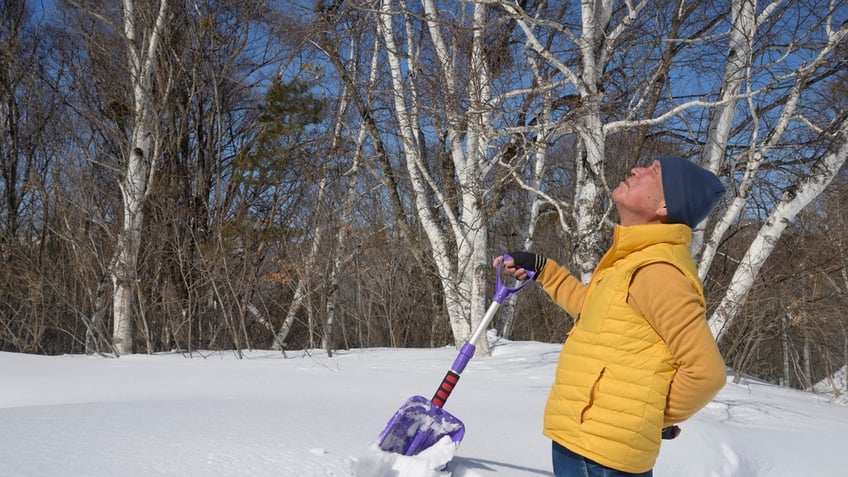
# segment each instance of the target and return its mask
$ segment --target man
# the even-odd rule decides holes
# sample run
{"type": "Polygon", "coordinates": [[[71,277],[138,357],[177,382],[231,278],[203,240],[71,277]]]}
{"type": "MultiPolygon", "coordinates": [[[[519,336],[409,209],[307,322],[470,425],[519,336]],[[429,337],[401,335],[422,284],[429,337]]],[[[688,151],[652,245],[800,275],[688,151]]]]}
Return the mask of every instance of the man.
{"type": "Polygon", "coordinates": [[[664,429],[679,432],[675,424],[687,419],[709,402],[726,382],[726,368],[707,324],[704,295],[695,264],[688,248],[693,228],[711,212],[725,191],[716,175],[682,158],[663,157],[646,167],[638,167],[613,190],[612,197],[619,213],[620,225],[615,227],[613,243],[596,267],[590,282],[586,286],[556,262],[529,252],[511,252],[503,267],[517,278],[526,279],[525,270],[536,270],[535,278],[554,301],[577,320],[563,346],[544,415],[544,434],[553,440],[553,470],[556,476],[652,476],[664,429]]]}

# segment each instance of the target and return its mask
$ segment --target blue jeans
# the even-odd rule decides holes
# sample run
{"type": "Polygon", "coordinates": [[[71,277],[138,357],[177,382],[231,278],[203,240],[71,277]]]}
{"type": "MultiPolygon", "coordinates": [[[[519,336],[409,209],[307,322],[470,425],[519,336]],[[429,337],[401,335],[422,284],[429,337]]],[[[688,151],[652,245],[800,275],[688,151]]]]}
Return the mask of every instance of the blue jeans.
{"type": "Polygon", "coordinates": [[[624,472],[609,468],[572,452],[554,441],[552,447],[552,456],[553,468],[555,477],[652,477],[652,470],[642,473],[637,474],[624,472]]]}

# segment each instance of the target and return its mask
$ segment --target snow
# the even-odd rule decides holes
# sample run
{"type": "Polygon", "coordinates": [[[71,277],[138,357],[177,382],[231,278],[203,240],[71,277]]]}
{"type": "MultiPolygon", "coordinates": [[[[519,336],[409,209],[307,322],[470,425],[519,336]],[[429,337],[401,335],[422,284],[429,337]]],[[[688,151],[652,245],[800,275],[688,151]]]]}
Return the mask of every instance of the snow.
{"type": "MultiPolygon", "coordinates": [[[[541,433],[542,413],[558,355],[559,344],[499,341],[492,343],[492,356],[472,358],[444,409],[465,423],[465,436],[458,449],[446,438],[415,458],[379,451],[374,442],[392,416],[411,395],[432,396],[457,354],[457,349],[362,349],[339,352],[331,359],[319,350],[295,352],[250,351],[240,360],[232,352],[176,353],[109,358],[73,355],[50,357],[0,352],[0,477],[53,476],[244,476],[305,477],[322,476],[415,477],[550,476],[550,443],[541,433]]],[[[731,379],[712,403],[685,424],[678,440],[665,441],[653,475],[698,477],[844,475],[845,442],[848,437],[848,408],[818,395],[747,380],[734,384],[731,379]]]]}
{"type": "Polygon", "coordinates": [[[848,405],[848,366],[844,366],[835,373],[822,380],[813,387],[813,391],[818,393],[831,395],[833,401],[846,405],[848,405]]]}

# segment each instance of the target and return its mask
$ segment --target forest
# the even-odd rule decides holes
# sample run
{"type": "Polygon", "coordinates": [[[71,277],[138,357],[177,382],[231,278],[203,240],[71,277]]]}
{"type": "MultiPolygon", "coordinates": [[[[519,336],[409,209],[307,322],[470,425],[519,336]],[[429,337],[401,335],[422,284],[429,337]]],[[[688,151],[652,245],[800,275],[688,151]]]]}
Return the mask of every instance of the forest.
{"type": "MultiPolygon", "coordinates": [[[[335,350],[366,347],[436,347],[461,345],[480,321],[494,292],[493,258],[511,250],[530,250],[551,257],[586,282],[609,243],[617,217],[609,192],[634,168],[665,154],[684,157],[716,173],[729,190],[713,214],[694,229],[691,247],[707,297],[707,319],[730,369],[787,387],[808,388],[848,364],[848,256],[846,206],[848,202],[848,3],[844,0],[580,0],[237,0],[5,0],[0,11],[0,351],[43,354],[94,353],[113,356],[190,350],[321,349],[331,357],[335,350]]],[[[574,321],[531,285],[503,306],[491,331],[504,339],[562,342],[574,321]]]]}

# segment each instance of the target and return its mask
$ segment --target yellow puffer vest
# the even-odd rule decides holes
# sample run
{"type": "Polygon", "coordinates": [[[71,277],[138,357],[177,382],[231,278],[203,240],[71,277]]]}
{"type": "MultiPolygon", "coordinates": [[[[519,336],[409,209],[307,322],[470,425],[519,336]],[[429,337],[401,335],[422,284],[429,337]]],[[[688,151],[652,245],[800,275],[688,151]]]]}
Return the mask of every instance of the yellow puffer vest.
{"type": "Polygon", "coordinates": [[[627,304],[628,288],[635,271],[646,264],[666,261],[679,269],[695,284],[703,302],[704,298],[697,270],[688,248],[692,230],[684,225],[659,224],[616,228],[613,245],[596,267],[589,285],[579,319],[564,343],[544,416],[544,434],[574,452],[609,467],[626,472],[639,473],[653,469],[659,451],[667,394],[675,372],[674,361],[668,348],[646,319],[639,315],[627,304]]]}

